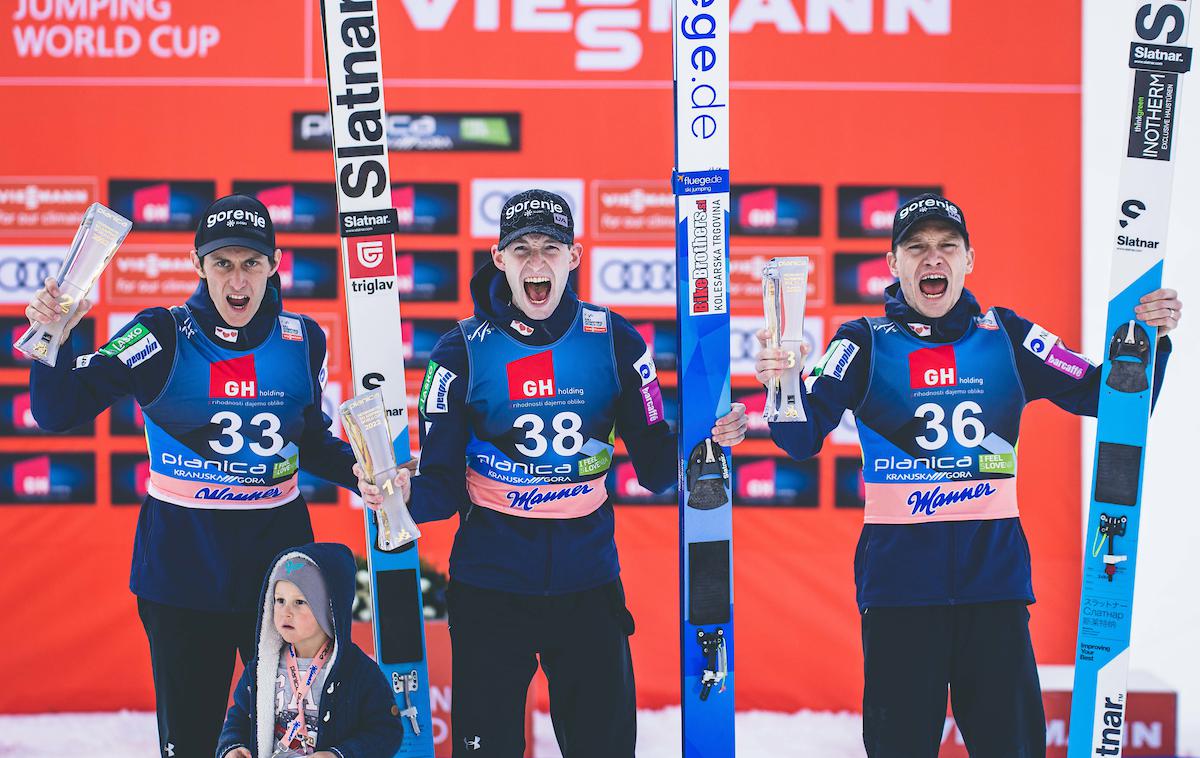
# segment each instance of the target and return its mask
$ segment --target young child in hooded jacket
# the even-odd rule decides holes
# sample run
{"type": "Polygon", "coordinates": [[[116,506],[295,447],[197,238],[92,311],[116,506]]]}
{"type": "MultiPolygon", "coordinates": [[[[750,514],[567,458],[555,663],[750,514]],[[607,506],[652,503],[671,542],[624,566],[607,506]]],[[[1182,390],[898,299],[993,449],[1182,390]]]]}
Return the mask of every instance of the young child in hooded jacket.
{"type": "Polygon", "coordinates": [[[402,742],[403,729],[391,690],[380,668],[350,640],[355,567],[351,550],[342,544],[312,543],[276,555],[263,587],[256,654],[239,681],[218,744],[215,758],[289,758],[308,755],[317,758],[392,758],[402,742]]]}

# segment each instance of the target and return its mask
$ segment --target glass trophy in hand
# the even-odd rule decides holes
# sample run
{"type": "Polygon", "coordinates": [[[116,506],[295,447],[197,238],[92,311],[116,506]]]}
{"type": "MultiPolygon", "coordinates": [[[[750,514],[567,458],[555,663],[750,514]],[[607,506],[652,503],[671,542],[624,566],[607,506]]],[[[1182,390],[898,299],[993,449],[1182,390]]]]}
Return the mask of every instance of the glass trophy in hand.
{"type": "Polygon", "coordinates": [[[382,389],[375,389],[356,396],[342,403],[339,409],[356,459],[366,478],[381,489],[385,500],[375,511],[377,522],[377,542],[379,549],[392,552],[420,537],[420,531],[409,513],[403,495],[393,482],[398,470],[382,389]]]}
{"type": "Polygon", "coordinates": [[[767,321],[768,347],[783,349],[788,357],[788,364],[781,376],[768,382],[764,418],[770,422],[806,421],[801,395],[804,390],[802,373],[804,367],[799,358],[804,335],[804,321],[809,263],[808,257],[776,257],[767,262],[763,269],[763,285],[764,313],[767,321]]]}
{"type": "Polygon", "coordinates": [[[13,347],[32,359],[53,367],[60,349],[64,330],[132,227],[132,222],[99,203],[93,203],[86,212],[73,240],[71,247],[56,276],[56,281],[64,298],[60,306],[63,315],[60,320],[49,323],[34,322],[13,347]]]}

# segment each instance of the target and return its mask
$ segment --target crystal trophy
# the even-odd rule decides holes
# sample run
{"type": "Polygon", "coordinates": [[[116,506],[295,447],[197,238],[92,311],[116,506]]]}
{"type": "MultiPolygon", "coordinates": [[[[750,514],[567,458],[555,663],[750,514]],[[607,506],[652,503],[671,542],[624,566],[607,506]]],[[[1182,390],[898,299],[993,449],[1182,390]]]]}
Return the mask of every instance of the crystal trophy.
{"type": "Polygon", "coordinates": [[[93,203],[84,215],[68,253],[55,278],[65,299],[60,305],[63,317],[58,321],[45,324],[35,321],[13,347],[32,359],[53,367],[56,363],[64,329],[131,229],[132,222],[99,203],[93,203]]]}
{"type": "Polygon", "coordinates": [[[767,262],[763,269],[763,296],[768,335],[767,347],[784,349],[789,361],[781,376],[768,382],[764,418],[769,422],[807,421],[800,396],[803,391],[803,364],[796,360],[801,353],[809,267],[808,257],[776,257],[767,262]]]}
{"type": "Polygon", "coordinates": [[[364,473],[365,478],[380,488],[385,500],[375,511],[377,523],[377,546],[384,551],[394,551],[420,537],[420,531],[409,512],[402,494],[393,482],[398,469],[382,390],[375,389],[350,398],[341,404],[340,413],[357,461],[364,473]]]}

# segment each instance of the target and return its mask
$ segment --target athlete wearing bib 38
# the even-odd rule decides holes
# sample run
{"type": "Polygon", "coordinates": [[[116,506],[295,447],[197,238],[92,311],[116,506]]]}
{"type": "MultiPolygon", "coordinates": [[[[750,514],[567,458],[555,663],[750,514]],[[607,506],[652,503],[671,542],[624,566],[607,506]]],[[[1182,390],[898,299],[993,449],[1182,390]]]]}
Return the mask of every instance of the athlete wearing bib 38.
{"type": "MultiPolygon", "coordinates": [[[[449,614],[453,664],[452,728],[455,757],[506,758],[523,755],[526,693],[539,661],[549,681],[550,709],[558,741],[565,758],[633,758],[635,740],[635,693],[628,637],[635,630],[620,581],[614,533],[614,510],[604,484],[613,458],[615,433],[620,432],[642,485],[658,492],[677,479],[676,441],[667,426],[653,358],[643,339],[626,320],[602,307],[580,302],[567,285],[568,274],[579,264],[582,247],[574,243],[572,213],[563,197],[532,189],[510,198],[503,207],[499,243],[470,284],[476,313],[440,339],[429,363],[419,398],[422,445],[420,475],[411,480],[410,512],[418,522],[461,516],[450,560],[449,614]]],[[[712,431],[720,444],[734,445],[745,437],[744,407],[736,406],[712,431]]],[[[368,505],[380,502],[374,485],[359,481],[368,505]]],[[[408,471],[397,477],[402,491],[409,491],[408,471]]]]}
{"type": "MultiPolygon", "coordinates": [[[[864,650],[864,743],[871,758],[936,758],[941,743],[948,689],[955,718],[972,758],[1028,758],[1045,756],[1045,718],[1029,630],[1027,605],[1034,602],[1028,546],[1017,515],[1018,435],[1023,406],[1042,397],[1077,415],[1096,415],[1101,371],[1050,332],[1002,307],[983,311],[963,284],[975,261],[962,210],[946,199],[933,194],[920,196],[897,211],[888,263],[899,282],[888,288],[884,318],[862,318],[842,325],[809,378],[804,403],[809,422],[771,424],[772,439],[796,460],[814,456],[847,408],[855,414],[863,455],[865,523],[854,562],[864,650]]],[[[1157,396],[1171,347],[1165,335],[1178,324],[1182,305],[1173,290],[1158,290],[1143,296],[1138,318],[1158,328],[1160,342],[1153,387],[1157,396]]],[[[766,348],[761,331],[756,375],[765,383],[788,364],[781,350],[766,348]]]]}
{"type": "MultiPolygon", "coordinates": [[[[259,587],[272,557],[286,548],[313,541],[311,522],[297,483],[299,468],[351,489],[355,483],[349,446],[332,436],[321,408],[326,344],[322,330],[309,317],[283,312],[276,269],[279,255],[268,210],[253,197],[234,195],[216,200],[201,217],[192,258],[201,280],[194,294],[181,307],[145,309],[93,355],[61,355],[56,368],[35,364],[30,377],[32,411],[41,428],[60,432],[93,418],[123,396],[132,395],[142,408],[149,452],[149,486],[138,520],[130,582],[150,644],[162,755],[177,758],[212,758],[224,716],[236,650],[245,662],[253,653],[259,587]]],[[[60,292],[51,278],[26,311],[31,320],[51,321],[60,292]]]]}

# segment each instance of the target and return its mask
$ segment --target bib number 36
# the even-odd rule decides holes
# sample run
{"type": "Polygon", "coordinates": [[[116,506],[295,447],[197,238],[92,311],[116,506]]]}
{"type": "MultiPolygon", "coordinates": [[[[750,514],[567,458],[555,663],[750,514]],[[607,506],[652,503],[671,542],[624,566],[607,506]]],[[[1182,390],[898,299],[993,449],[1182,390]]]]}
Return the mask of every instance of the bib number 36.
{"type": "Polygon", "coordinates": [[[916,409],[915,416],[926,421],[926,433],[915,438],[916,443],[924,449],[932,451],[943,447],[952,434],[956,443],[965,448],[972,448],[980,445],[986,435],[984,424],[977,416],[982,414],[981,406],[972,401],[965,401],[958,404],[952,411],[950,429],[945,426],[945,411],[941,405],[934,403],[924,403],[916,409]]]}

